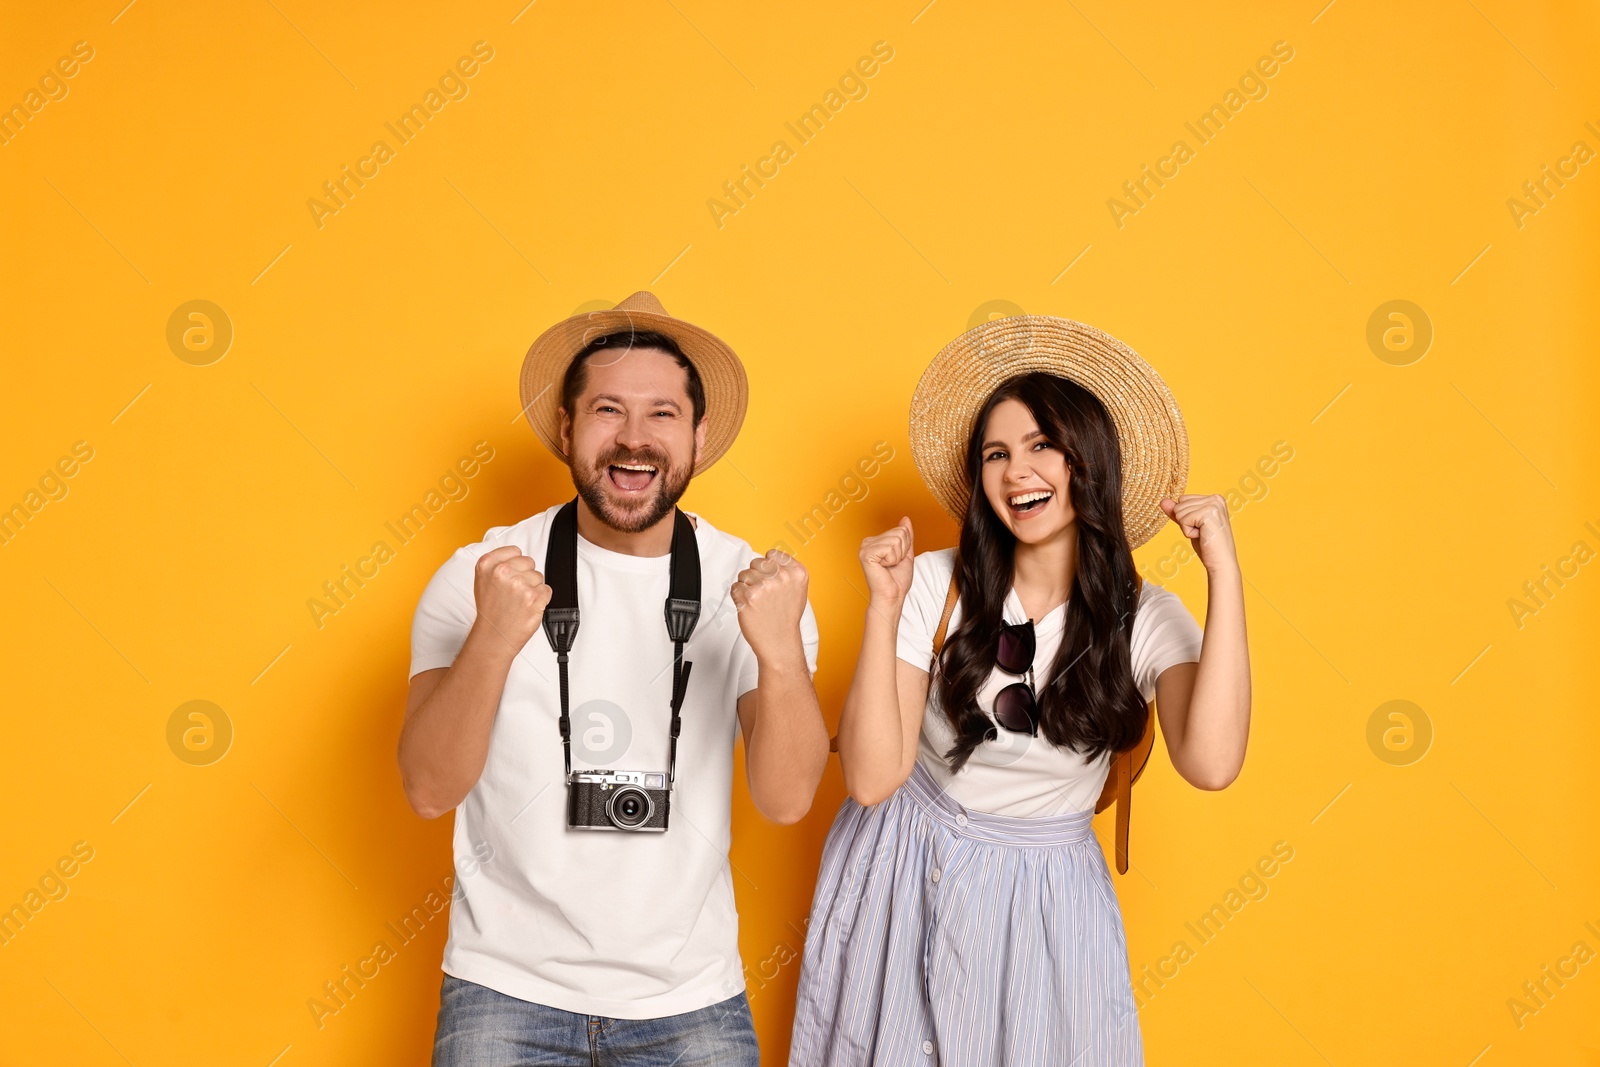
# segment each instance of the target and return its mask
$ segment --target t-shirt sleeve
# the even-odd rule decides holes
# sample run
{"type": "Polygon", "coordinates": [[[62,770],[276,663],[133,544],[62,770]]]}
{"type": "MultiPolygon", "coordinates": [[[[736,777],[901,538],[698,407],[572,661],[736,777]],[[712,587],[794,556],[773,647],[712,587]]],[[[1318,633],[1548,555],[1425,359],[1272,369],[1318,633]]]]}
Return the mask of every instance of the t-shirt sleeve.
{"type": "Polygon", "coordinates": [[[459,548],[434,574],[421,595],[414,615],[411,638],[412,652],[410,671],[412,677],[425,670],[452,666],[476,618],[474,587],[475,564],[481,545],[459,548]]]}
{"type": "MultiPolygon", "coordinates": [[[[919,554],[915,557],[911,588],[903,605],[897,631],[896,657],[926,672],[930,668],[932,656],[933,641],[947,596],[954,563],[952,550],[938,550],[919,554]]],[[[953,612],[949,626],[955,626],[955,616],[953,612]]]]}
{"type": "Polygon", "coordinates": [[[1178,663],[1199,662],[1204,632],[1182,601],[1174,592],[1147,582],[1136,617],[1130,644],[1130,653],[1136,683],[1144,700],[1149,703],[1154,697],[1156,680],[1163,671],[1178,663]]]}
{"type": "MultiPolygon", "coordinates": [[[[739,666],[739,679],[737,693],[740,697],[757,688],[759,680],[758,663],[755,655],[741,631],[736,638],[736,655],[739,666]]],[[[800,627],[803,650],[810,673],[814,675],[817,669],[819,644],[819,630],[812,606],[807,599],[803,612],[800,627]]]]}

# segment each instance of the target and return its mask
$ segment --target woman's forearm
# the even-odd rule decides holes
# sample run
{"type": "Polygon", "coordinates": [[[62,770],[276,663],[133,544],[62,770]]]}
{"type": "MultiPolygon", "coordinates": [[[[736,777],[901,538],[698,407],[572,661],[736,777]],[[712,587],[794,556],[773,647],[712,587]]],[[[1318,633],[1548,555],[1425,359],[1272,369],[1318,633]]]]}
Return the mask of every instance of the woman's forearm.
{"type": "Polygon", "coordinates": [[[1251,688],[1241,573],[1236,566],[1208,570],[1208,602],[1201,657],[1197,669],[1182,741],[1185,777],[1203,788],[1220,789],[1232,782],[1242,768],[1248,735],[1251,700],[1251,688]]]}
{"type": "Polygon", "coordinates": [[[856,802],[867,805],[878,803],[893,793],[905,779],[907,769],[903,769],[907,747],[897,689],[896,646],[898,624],[902,602],[884,603],[875,600],[869,604],[857,666],[841,712],[839,735],[839,755],[847,789],[856,802]]]}

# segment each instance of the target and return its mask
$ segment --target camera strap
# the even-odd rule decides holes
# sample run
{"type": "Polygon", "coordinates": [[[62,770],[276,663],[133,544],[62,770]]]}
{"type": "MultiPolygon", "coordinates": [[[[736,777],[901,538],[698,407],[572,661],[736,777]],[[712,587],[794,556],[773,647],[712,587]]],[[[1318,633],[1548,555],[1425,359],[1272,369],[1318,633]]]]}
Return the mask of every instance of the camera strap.
{"type": "MultiPolygon", "coordinates": [[[[577,540],[577,499],[563,505],[551,524],[544,578],[553,593],[543,615],[543,628],[558,662],[560,710],[559,729],[562,740],[565,772],[571,775],[568,663],[580,622],[577,594],[576,556],[577,540]]],[[[681,729],[680,712],[693,662],[683,659],[684,647],[696,626],[701,607],[701,568],[694,526],[682,511],[676,508],[669,571],[669,592],[663,608],[667,632],[674,645],[673,681],[671,699],[669,782],[674,781],[677,742],[681,729]]]]}

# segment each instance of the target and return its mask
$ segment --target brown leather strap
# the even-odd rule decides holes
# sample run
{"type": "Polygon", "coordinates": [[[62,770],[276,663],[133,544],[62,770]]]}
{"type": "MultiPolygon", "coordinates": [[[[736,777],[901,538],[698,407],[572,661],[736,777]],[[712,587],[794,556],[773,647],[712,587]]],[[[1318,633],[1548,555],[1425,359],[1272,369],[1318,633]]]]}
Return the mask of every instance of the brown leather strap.
{"type": "MultiPolygon", "coordinates": [[[[933,672],[946,634],[948,624],[958,597],[956,573],[953,571],[942,614],[934,637],[932,658],[929,669],[930,677],[933,672]]],[[[830,752],[838,752],[838,736],[834,735],[830,740],[830,752]]]]}
{"type": "MultiPolygon", "coordinates": [[[[1134,747],[1116,754],[1106,783],[1094,811],[1098,813],[1114,802],[1117,806],[1116,821],[1115,860],[1119,874],[1127,874],[1129,862],[1129,832],[1131,817],[1131,787],[1144,770],[1153,747],[1156,728],[1156,717],[1153,702],[1147,707],[1147,717],[1142,735],[1134,747]]],[[[1142,576],[1136,572],[1136,597],[1142,593],[1142,576]]]]}
{"type": "Polygon", "coordinates": [[[932,655],[929,672],[931,676],[938,659],[946,633],[948,624],[958,597],[957,573],[953,570],[947,595],[940,620],[933,640],[932,655]]]}

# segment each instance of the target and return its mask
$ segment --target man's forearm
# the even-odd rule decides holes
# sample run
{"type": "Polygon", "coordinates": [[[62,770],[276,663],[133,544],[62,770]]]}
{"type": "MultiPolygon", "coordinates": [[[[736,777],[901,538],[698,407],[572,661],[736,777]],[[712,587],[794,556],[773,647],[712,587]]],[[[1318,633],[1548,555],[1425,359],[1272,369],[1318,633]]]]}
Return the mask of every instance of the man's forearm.
{"type": "Polygon", "coordinates": [[[803,649],[799,644],[781,656],[757,657],[758,673],[757,707],[749,739],[748,777],[753,798],[763,814],[780,823],[798,822],[808,812],[828,758],[828,735],[803,649]]]}
{"type": "Polygon", "coordinates": [[[475,625],[452,666],[443,674],[436,688],[406,721],[401,734],[398,756],[405,792],[414,809],[425,818],[434,818],[456,808],[475,785],[486,762],[490,735],[515,651],[496,633],[485,635],[475,625]]]}

